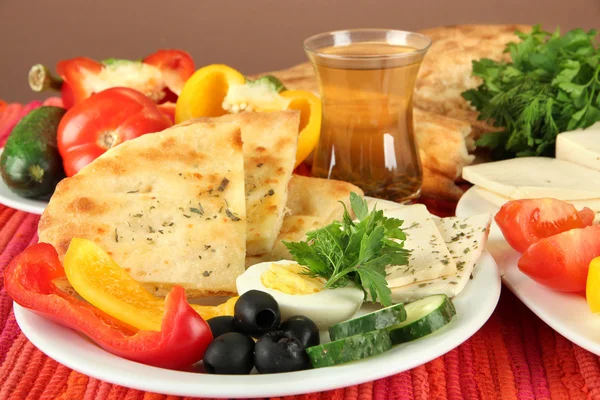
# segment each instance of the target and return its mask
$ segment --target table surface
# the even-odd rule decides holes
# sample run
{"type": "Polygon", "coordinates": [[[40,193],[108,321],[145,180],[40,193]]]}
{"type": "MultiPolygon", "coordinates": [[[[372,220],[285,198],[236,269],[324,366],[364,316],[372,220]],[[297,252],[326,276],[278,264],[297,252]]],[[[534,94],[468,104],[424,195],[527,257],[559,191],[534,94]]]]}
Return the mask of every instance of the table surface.
{"type": "MultiPolygon", "coordinates": [[[[498,307],[483,328],[462,345],[441,357],[411,370],[377,381],[322,393],[294,396],[299,399],[339,399],[346,398],[359,400],[416,399],[600,399],[600,361],[598,357],[574,344],[555,332],[532,313],[504,286],[498,307]]],[[[3,282],[4,270],[12,258],[28,246],[37,242],[37,227],[39,216],[22,212],[0,205],[0,400],[41,399],[87,400],[120,399],[179,399],[179,397],[138,391],[107,383],[76,372],[47,357],[28,341],[17,326],[12,307],[12,301],[4,289],[3,282]]],[[[450,215],[454,205],[424,200],[431,212],[441,215],[450,215]]],[[[5,142],[11,119],[0,113],[0,147],[5,142]]],[[[25,111],[11,109],[13,120],[25,111]]]]}

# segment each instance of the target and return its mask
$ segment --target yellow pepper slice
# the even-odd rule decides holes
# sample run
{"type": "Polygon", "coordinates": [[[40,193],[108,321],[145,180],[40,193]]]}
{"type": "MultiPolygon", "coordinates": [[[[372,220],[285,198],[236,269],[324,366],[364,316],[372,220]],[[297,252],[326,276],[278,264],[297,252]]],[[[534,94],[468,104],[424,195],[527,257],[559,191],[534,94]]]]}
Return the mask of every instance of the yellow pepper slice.
{"type": "Polygon", "coordinates": [[[593,313],[597,313],[600,312],[600,257],[596,257],[590,262],[586,284],[586,297],[588,305],[593,313]]]}
{"type": "Polygon", "coordinates": [[[320,98],[311,92],[298,90],[290,90],[279,93],[283,97],[292,100],[287,108],[301,111],[300,120],[300,131],[298,139],[298,146],[296,156],[296,161],[295,168],[299,165],[307,158],[317,145],[320,136],[322,113],[322,107],[320,98]]]}
{"type": "Polygon", "coordinates": [[[199,69],[186,81],[176,103],[175,114],[175,122],[178,123],[194,118],[203,117],[214,117],[223,115],[227,112],[222,108],[222,104],[230,86],[235,85],[241,85],[245,83],[246,79],[240,72],[226,65],[220,64],[212,64],[199,69]]]}
{"type": "MultiPolygon", "coordinates": [[[[71,242],[63,261],[66,275],[70,283],[78,294],[94,306],[112,316],[130,325],[142,330],[151,330],[160,331],[162,319],[164,312],[164,300],[153,295],[134,279],[109,256],[106,252],[93,242],[85,239],[73,238],[71,242]]],[[[237,297],[233,297],[223,304],[216,306],[207,306],[191,305],[205,320],[222,315],[232,315],[237,297]]]]}

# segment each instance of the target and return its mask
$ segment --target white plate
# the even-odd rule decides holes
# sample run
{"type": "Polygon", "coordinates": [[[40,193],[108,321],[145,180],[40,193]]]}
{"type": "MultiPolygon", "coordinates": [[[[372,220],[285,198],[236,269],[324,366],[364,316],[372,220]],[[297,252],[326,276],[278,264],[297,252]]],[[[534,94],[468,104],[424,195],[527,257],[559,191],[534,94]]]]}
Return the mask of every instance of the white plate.
{"type": "MultiPolygon", "coordinates": [[[[407,344],[400,345],[380,355],[363,360],[338,366],[283,374],[239,376],[213,375],[167,370],[148,366],[123,359],[106,352],[75,332],[15,304],[14,311],[16,319],[22,331],[32,343],[51,358],[77,371],[111,383],[146,391],[183,396],[226,398],[282,396],[321,391],[354,385],[386,377],[415,367],[430,361],[457,347],[478,331],[491,315],[499,299],[501,285],[497,267],[492,257],[487,252],[482,255],[473,274],[473,278],[454,302],[457,314],[449,324],[433,334],[407,344]]],[[[369,311],[365,305],[363,312],[369,311]]]]}
{"type": "MultiPolygon", "coordinates": [[[[560,334],[581,347],[595,354],[600,355],[600,317],[591,313],[584,297],[580,295],[556,292],[534,281],[518,270],[517,263],[520,255],[508,245],[497,225],[493,222],[486,248],[497,262],[504,284],[530,309],[541,319],[560,334]]],[[[500,209],[477,194],[473,187],[463,195],[457,206],[456,216],[463,217],[485,212],[496,212],[500,209]]]]}
{"type": "MultiPolygon", "coordinates": [[[[35,214],[41,215],[48,203],[47,201],[23,198],[17,195],[8,188],[0,176],[0,204],[19,210],[35,214]]],[[[4,148],[0,148],[0,156],[2,153],[4,148]]]]}

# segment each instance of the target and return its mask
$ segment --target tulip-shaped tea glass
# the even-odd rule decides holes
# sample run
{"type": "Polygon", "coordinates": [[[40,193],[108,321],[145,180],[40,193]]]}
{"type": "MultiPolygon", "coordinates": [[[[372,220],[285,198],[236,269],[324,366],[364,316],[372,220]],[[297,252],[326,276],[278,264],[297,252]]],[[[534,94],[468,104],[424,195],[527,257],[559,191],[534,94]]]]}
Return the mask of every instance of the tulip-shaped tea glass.
{"type": "Polygon", "coordinates": [[[318,34],[305,40],[304,48],[315,69],[319,82],[323,108],[321,136],[313,158],[312,176],[348,181],[360,187],[367,195],[399,202],[408,202],[419,197],[422,185],[422,169],[418,150],[414,135],[412,98],[416,79],[422,61],[431,43],[429,38],[420,34],[402,31],[379,29],[359,29],[318,34]]]}

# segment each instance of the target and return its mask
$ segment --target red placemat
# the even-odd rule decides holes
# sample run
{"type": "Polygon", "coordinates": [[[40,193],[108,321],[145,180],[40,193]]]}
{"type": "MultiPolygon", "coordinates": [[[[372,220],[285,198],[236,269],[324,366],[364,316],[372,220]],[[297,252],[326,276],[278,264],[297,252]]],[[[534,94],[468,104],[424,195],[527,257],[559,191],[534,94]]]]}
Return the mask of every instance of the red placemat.
{"type": "MultiPolygon", "coordinates": [[[[445,355],[417,368],[380,380],[343,389],[292,397],[299,399],[355,399],[359,400],[416,399],[600,399],[600,362],[598,357],[569,342],[542,322],[508,291],[504,287],[498,307],[488,322],[468,341],[445,355]]],[[[50,359],[34,347],[21,332],[16,322],[12,308],[12,301],[4,289],[3,280],[5,267],[13,257],[29,245],[37,242],[36,230],[39,216],[17,211],[0,205],[0,400],[41,399],[89,400],[118,399],[180,399],[180,397],[138,391],[107,383],[76,372],[50,359]]],[[[26,107],[9,105],[0,115],[0,147],[4,142],[8,133],[2,126],[23,115],[25,111],[42,103],[36,102],[26,107]]],[[[425,204],[435,214],[450,215],[455,205],[425,200],[425,204]]]]}

